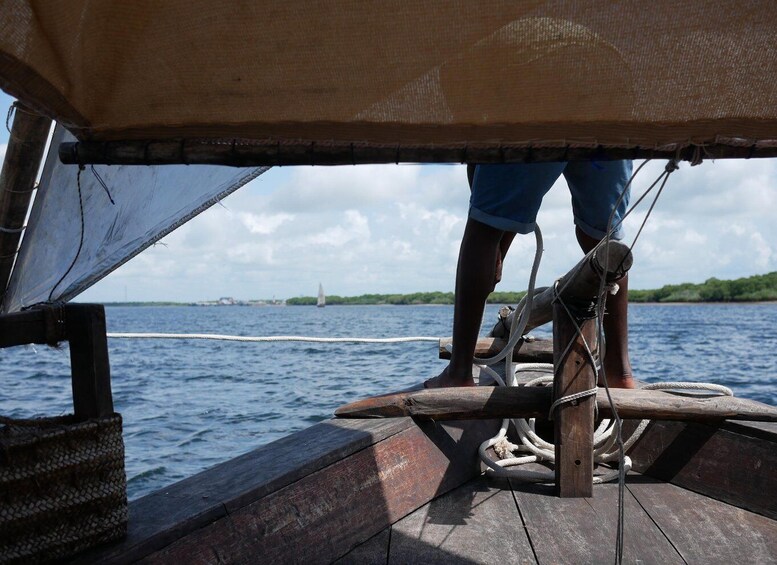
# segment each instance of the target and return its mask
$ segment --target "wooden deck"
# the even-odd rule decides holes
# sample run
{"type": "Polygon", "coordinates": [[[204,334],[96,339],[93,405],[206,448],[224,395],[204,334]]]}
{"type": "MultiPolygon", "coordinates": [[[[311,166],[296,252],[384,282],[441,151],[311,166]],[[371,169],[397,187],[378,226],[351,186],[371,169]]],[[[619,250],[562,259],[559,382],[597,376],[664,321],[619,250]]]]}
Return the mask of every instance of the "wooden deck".
{"type": "MultiPolygon", "coordinates": [[[[125,540],[79,555],[77,563],[305,563],[614,563],[617,514],[617,484],[596,486],[593,498],[557,498],[550,487],[523,485],[482,477],[475,455],[479,443],[496,432],[497,422],[415,422],[408,418],[381,420],[329,420],[130,503],[129,534],[125,540]]],[[[631,452],[637,472],[627,478],[624,563],[777,563],[777,424],[654,422],[631,452]]]]}
{"type": "MultiPolygon", "coordinates": [[[[549,487],[533,486],[479,477],[418,509],[338,560],[336,564],[396,564],[413,563],[436,564],[613,563],[615,559],[618,486],[613,484],[595,486],[593,498],[583,499],[557,498],[549,487]]],[[[664,482],[641,475],[631,475],[627,481],[625,507],[624,563],[682,564],[687,563],[777,563],[777,522],[765,517],[664,482]]]]}

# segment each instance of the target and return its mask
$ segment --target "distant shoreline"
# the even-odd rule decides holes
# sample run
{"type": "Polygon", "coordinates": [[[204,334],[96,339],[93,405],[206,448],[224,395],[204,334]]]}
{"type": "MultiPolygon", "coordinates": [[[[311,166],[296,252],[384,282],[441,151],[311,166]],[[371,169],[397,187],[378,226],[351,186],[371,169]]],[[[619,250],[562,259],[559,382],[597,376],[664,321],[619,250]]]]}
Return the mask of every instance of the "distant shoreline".
{"type": "MultiPolygon", "coordinates": [[[[287,307],[284,305],[267,305],[245,304],[226,305],[216,304],[196,304],[188,302],[106,302],[102,305],[109,307],[220,307],[218,308],[238,306],[264,308],[287,307]]],[[[631,301],[629,305],[663,306],[706,305],[772,305],[777,304],[777,300],[762,300],[742,301],[717,301],[657,302],[631,301]]],[[[389,307],[394,306],[398,307],[407,306],[453,306],[453,303],[429,303],[395,304],[381,303],[377,304],[365,303],[351,303],[347,304],[330,304],[329,307],[336,306],[364,306],[389,307]]],[[[489,302],[489,305],[499,305],[516,304],[507,302],[489,302]]],[[[291,304],[287,306],[316,306],[307,304],[302,305],[291,304]]]]}
{"type": "MultiPolygon", "coordinates": [[[[770,273],[732,280],[722,280],[711,278],[700,284],[686,283],[675,285],[665,285],[659,289],[649,290],[630,289],[629,294],[629,304],[651,304],[668,305],[691,304],[777,304],[777,271],[770,273]]],[[[326,297],[327,306],[347,305],[454,305],[454,293],[435,291],[400,294],[366,294],[348,297],[332,295],[326,297]]],[[[319,297],[310,296],[289,298],[284,300],[270,299],[238,300],[231,297],[223,297],[217,300],[179,303],[170,301],[118,302],[107,302],[105,306],[217,306],[221,307],[232,306],[270,307],[279,306],[316,306],[319,297]]],[[[488,304],[519,304],[526,292],[513,292],[495,291],[488,296],[488,304]]]]}

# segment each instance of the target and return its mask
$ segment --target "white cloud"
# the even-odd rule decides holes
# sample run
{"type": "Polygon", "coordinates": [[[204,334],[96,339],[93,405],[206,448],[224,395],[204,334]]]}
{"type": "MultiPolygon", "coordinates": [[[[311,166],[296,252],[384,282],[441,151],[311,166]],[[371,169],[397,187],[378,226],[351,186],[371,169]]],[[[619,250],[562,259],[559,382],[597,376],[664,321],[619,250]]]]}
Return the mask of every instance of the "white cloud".
{"type": "Polygon", "coordinates": [[[354,210],[345,210],[342,224],[333,226],[319,233],[309,236],[309,242],[314,245],[334,247],[342,247],[352,242],[358,245],[360,241],[369,240],[370,236],[370,231],[368,219],[365,216],[354,210]]]}
{"type": "MultiPolygon", "coordinates": [[[[85,294],[82,298],[103,301],[123,299],[125,286],[132,300],[168,299],[195,300],[230,295],[241,299],[314,295],[320,280],[330,294],[351,295],[372,292],[452,291],[459,243],[465,225],[469,194],[464,166],[387,166],[286,168],[272,170],[164,239],[165,245],[149,249],[85,294]]],[[[777,270],[777,230],[773,215],[777,205],[777,165],[770,160],[720,161],[692,168],[685,165],[671,176],[636,245],[631,287],[650,288],[670,283],[700,282],[710,277],[733,278],[777,270]]],[[[570,267],[581,257],[575,237],[569,194],[562,180],[549,192],[538,218],[544,237],[544,255],[538,283],[546,285],[570,267]]],[[[505,266],[502,290],[525,289],[534,251],[534,238],[530,235],[515,239],[505,266]]],[[[634,184],[633,203],[663,169],[663,163],[648,163],[634,184]]],[[[631,243],[647,212],[647,200],[626,220],[626,243],[631,243]]]]}
{"type": "Polygon", "coordinates": [[[268,235],[276,231],[278,227],[284,223],[294,219],[294,215],[290,214],[254,214],[247,212],[241,212],[236,215],[242,223],[252,234],[257,234],[268,235]]]}
{"type": "Polygon", "coordinates": [[[0,163],[3,163],[7,149],[7,143],[5,144],[0,144],[0,163]]]}

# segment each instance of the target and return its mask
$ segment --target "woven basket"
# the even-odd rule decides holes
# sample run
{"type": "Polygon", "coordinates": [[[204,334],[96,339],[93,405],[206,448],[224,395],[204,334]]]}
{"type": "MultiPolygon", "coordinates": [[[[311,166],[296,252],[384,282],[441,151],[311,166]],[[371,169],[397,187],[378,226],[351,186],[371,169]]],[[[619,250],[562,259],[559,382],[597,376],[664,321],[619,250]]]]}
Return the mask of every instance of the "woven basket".
{"type": "Polygon", "coordinates": [[[16,420],[0,417],[0,564],[19,563],[38,563],[69,557],[90,547],[125,536],[128,518],[121,416],[115,413],[112,417],[75,423],[72,416],[26,420],[16,420]]]}

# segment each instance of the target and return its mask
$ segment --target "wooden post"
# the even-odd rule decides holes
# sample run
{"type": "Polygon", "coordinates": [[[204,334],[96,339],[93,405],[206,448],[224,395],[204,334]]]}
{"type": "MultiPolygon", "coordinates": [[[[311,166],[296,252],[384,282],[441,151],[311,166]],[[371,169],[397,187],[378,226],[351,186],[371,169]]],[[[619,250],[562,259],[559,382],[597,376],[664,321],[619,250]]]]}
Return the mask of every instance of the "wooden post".
{"type": "Polygon", "coordinates": [[[4,294],[7,287],[22,233],[23,226],[31,199],[37,173],[41,162],[51,123],[49,118],[38,115],[17,102],[16,110],[0,178],[0,295],[4,294]]]}
{"type": "MultiPolygon", "coordinates": [[[[555,469],[556,492],[559,497],[591,497],[593,493],[593,449],[595,396],[588,396],[575,401],[561,404],[554,411],[555,451],[556,464],[555,469]]],[[[596,319],[576,320],[580,329],[580,334],[563,305],[556,303],[553,308],[554,362],[554,400],[577,393],[593,389],[596,385],[595,369],[587,352],[585,344],[593,351],[597,345],[596,319]]]]}
{"type": "Polygon", "coordinates": [[[32,343],[55,345],[64,340],[69,341],[71,362],[71,377],[75,418],[79,420],[112,416],[114,412],[112,400],[104,307],[98,304],[47,304],[25,311],[0,316],[0,348],[32,343]]]}
{"type": "Polygon", "coordinates": [[[76,419],[81,420],[110,416],[114,413],[112,399],[104,307],[97,304],[66,304],[65,309],[65,320],[66,334],[70,347],[74,412],[76,419]]]}

